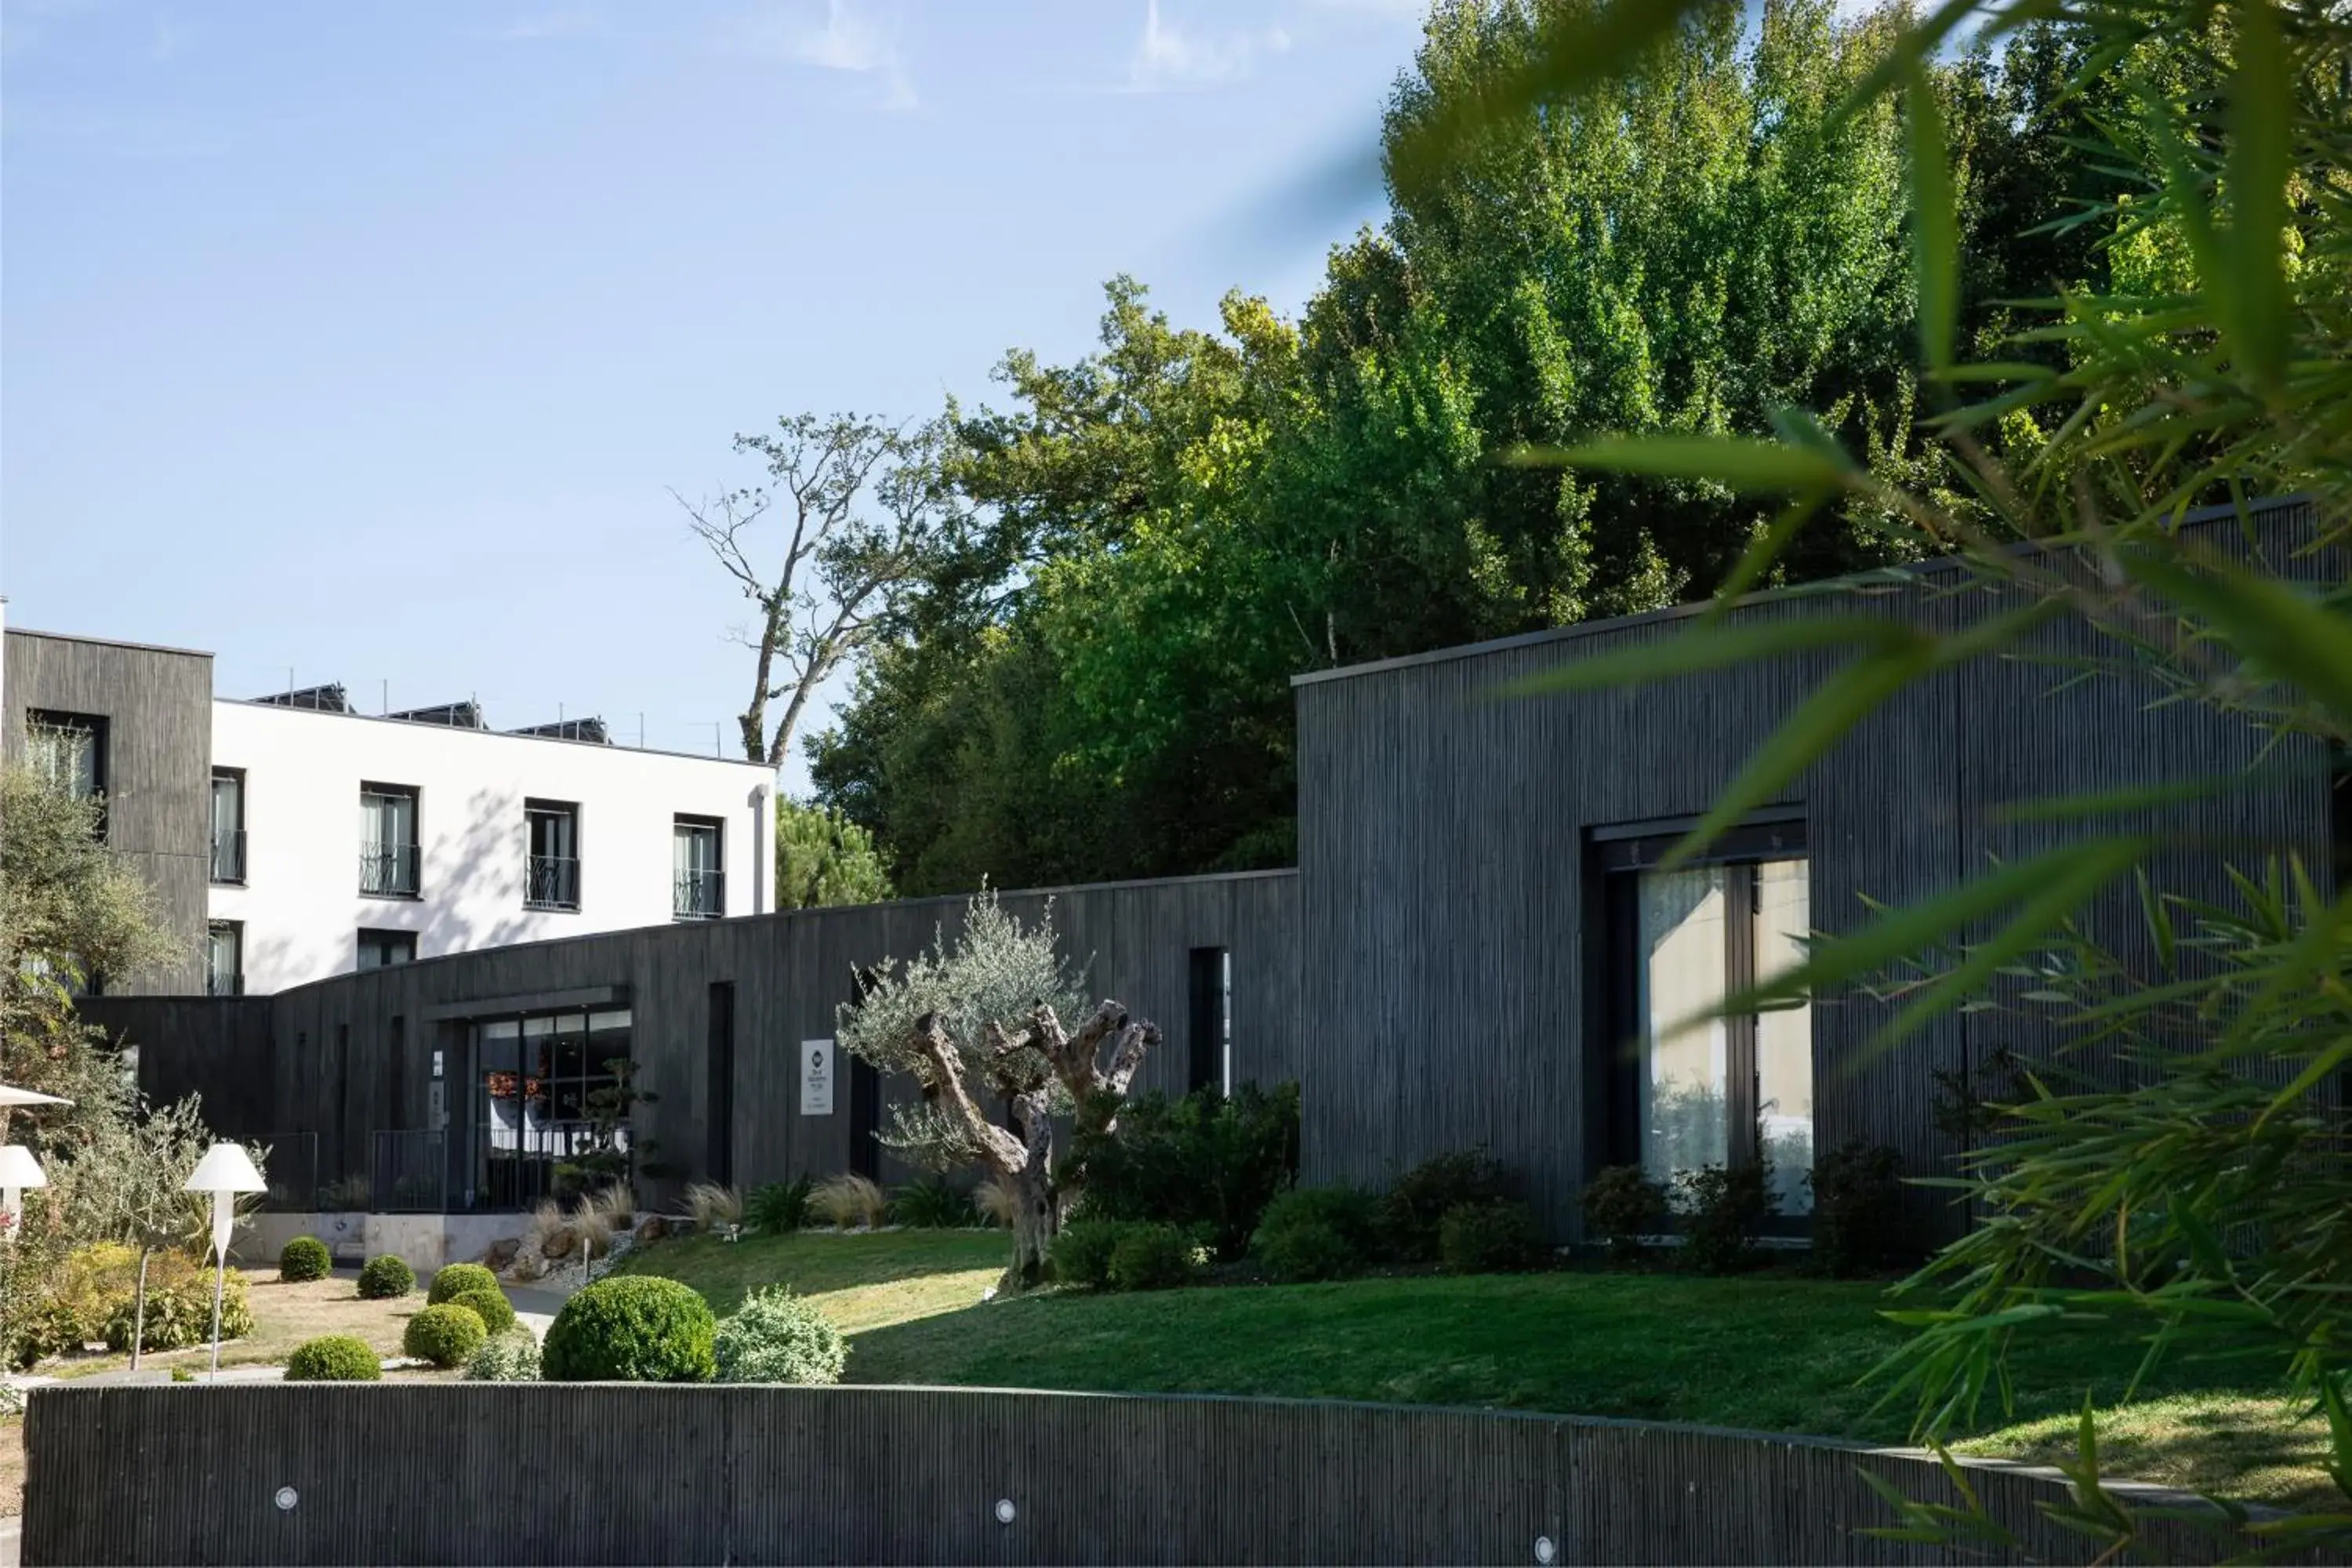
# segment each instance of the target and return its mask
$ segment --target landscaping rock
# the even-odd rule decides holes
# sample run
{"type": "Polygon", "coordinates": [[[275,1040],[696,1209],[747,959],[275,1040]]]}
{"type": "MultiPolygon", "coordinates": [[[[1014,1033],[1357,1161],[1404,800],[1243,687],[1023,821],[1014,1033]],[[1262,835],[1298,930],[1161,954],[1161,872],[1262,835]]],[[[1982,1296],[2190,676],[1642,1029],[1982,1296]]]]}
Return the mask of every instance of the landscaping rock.
{"type": "Polygon", "coordinates": [[[647,1215],[637,1224],[635,1232],[635,1238],[637,1243],[644,1244],[662,1239],[670,1234],[670,1222],[660,1215],[647,1215]]]}
{"type": "Polygon", "coordinates": [[[541,1255],[551,1262],[569,1257],[576,1247],[578,1238],[569,1229],[558,1231],[545,1238],[541,1245],[541,1255]]]}
{"type": "Polygon", "coordinates": [[[519,1253],[506,1270],[506,1276],[509,1280],[519,1283],[530,1283],[544,1278],[550,1269],[545,1258],[535,1250],[525,1250],[519,1253]]]}
{"type": "Polygon", "coordinates": [[[520,1238],[509,1237],[494,1242],[482,1256],[480,1261],[495,1272],[502,1270],[512,1265],[520,1250],[520,1238]]]}

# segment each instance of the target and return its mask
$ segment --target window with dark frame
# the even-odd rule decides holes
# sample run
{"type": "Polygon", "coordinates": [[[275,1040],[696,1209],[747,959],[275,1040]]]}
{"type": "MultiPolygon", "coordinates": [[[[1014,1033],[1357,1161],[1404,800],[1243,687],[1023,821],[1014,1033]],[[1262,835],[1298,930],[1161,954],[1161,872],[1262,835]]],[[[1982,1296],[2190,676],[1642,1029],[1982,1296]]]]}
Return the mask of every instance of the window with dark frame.
{"type": "MultiPolygon", "coordinates": [[[[619,1087],[614,1064],[631,1057],[631,1014],[625,1007],[475,1019],[470,1023],[473,1081],[471,1186],[467,1200],[473,1208],[499,1211],[526,1209],[541,1198],[558,1195],[568,1179],[568,1163],[597,1147],[597,1092],[619,1087]]],[[[631,1131],[625,1120],[614,1131],[614,1149],[628,1149],[631,1131]]]]}
{"type": "Polygon", "coordinates": [[[1682,837],[1677,825],[1595,830],[1590,840],[1601,901],[1607,1024],[1594,1073],[1593,1164],[1634,1164],[1662,1182],[1710,1164],[1742,1166],[1767,1160],[1781,1228],[1795,1228],[1810,1212],[1813,1134],[1812,1034],[1810,1005],[1710,1020],[1702,1016],[1727,998],[1800,963],[1810,929],[1810,883],[1803,821],[1791,818],[1748,824],[1721,837],[1706,854],[1670,870],[1659,863],[1682,837]]]}
{"type": "Polygon", "coordinates": [[[416,934],[410,931],[361,928],[357,934],[357,968],[362,971],[407,963],[415,961],[416,953],[416,934]]]}
{"type": "Polygon", "coordinates": [[[414,899],[421,893],[421,872],[418,832],[419,792],[413,786],[362,783],[360,796],[360,891],[363,896],[414,899]]]}
{"type": "Polygon", "coordinates": [[[674,819],[673,854],[674,889],[673,912],[676,919],[719,919],[725,915],[722,826],[717,819],[680,815],[674,819]]]}
{"type": "Polygon", "coordinates": [[[243,993],[242,952],[243,922],[232,921],[213,921],[208,923],[206,949],[206,994],[212,996],[236,996],[243,993]]]}
{"type": "Polygon", "coordinates": [[[247,879],[245,800],[245,774],[242,769],[215,768],[212,773],[211,801],[210,882],[218,885],[243,885],[247,879]]]}
{"type": "MultiPolygon", "coordinates": [[[[103,800],[109,788],[108,721],[103,716],[50,710],[28,710],[26,721],[26,755],[29,766],[53,786],[75,800],[103,800]]],[[[101,808],[98,829],[100,838],[106,836],[106,821],[101,808]]]]}
{"type": "Polygon", "coordinates": [[[525,803],[527,853],[524,906],[534,910],[577,911],[581,904],[581,868],[578,805],[530,799],[525,803]]]}
{"type": "Polygon", "coordinates": [[[1231,951],[1221,946],[1189,950],[1188,1090],[1214,1086],[1228,1096],[1232,1089],[1231,1034],[1231,951]]]}

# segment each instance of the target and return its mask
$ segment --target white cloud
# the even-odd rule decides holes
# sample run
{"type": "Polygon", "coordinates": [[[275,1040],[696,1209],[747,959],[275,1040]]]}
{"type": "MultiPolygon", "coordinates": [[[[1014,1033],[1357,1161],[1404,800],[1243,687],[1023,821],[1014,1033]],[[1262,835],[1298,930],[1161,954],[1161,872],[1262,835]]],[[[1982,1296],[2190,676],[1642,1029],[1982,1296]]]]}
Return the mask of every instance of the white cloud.
{"type": "Polygon", "coordinates": [[[1146,91],[1214,85],[1247,77],[1262,56],[1280,53],[1290,47],[1290,36],[1278,26],[1208,37],[1189,33],[1162,16],[1158,0],[1147,0],[1143,30],[1130,62],[1129,84],[1131,90],[1146,91]]]}
{"type": "Polygon", "coordinates": [[[845,0],[827,0],[820,25],[803,5],[779,5],[740,18],[726,30],[725,42],[734,50],[783,60],[791,63],[873,79],[881,89],[881,108],[908,110],[918,106],[918,96],[891,33],[880,26],[866,8],[845,0]]]}

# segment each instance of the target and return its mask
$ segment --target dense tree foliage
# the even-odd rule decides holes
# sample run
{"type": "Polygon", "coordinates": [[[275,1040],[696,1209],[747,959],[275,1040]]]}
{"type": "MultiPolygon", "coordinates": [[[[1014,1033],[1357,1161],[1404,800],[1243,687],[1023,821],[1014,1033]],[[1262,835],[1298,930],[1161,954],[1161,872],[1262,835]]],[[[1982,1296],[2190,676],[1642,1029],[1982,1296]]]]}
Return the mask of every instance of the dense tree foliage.
{"type": "Polygon", "coordinates": [[[776,805],[776,907],[781,910],[873,903],[891,897],[889,879],[867,832],[834,811],[779,795],[776,805]]]}
{"type": "MultiPolygon", "coordinates": [[[[1096,353],[1058,367],[1015,351],[1000,366],[1003,406],[950,409],[938,474],[958,523],[894,636],[870,649],[851,702],[811,747],[820,797],[872,833],[905,892],[1282,865],[1293,858],[1292,674],[1702,597],[1720,587],[1773,509],[1712,480],[1587,472],[1512,459],[1599,432],[1770,436],[1776,409],[1804,407],[1890,485],[1947,495],[1948,457],[1920,438],[1901,105],[1848,101],[1901,31],[1895,13],[1843,20],[1827,0],[1773,0],[1759,12],[1703,5],[1634,68],[1577,99],[1481,120],[1444,161],[1407,169],[1402,153],[1526,64],[1546,29],[1588,0],[1444,0],[1385,122],[1393,217],[1332,250],[1323,286],[1295,321],[1256,299],[1229,296],[1215,331],[1178,327],[1151,309],[1140,282],[1113,279],[1096,353]]],[[[2100,190],[2075,142],[2095,108],[2063,93],[2082,44],[2047,26],[2009,47],[1938,67],[1970,264],[1966,320],[1973,335],[2000,331],[2008,300],[2090,279],[2104,265],[2093,231],[2032,232],[2100,190]]],[[[1778,554],[1776,578],[1802,580],[1916,555],[1924,546],[1865,494],[1815,513],[1778,554]]]]}
{"type": "Polygon", "coordinates": [[[26,1144],[44,1165],[49,1185],[26,1192],[16,1234],[0,1252],[0,1360],[13,1365],[28,1342],[32,1314],[74,1249],[99,1241],[126,1241],[139,1249],[139,1316],[144,1317],[147,1257],[156,1250],[208,1237],[203,1214],[180,1188],[211,1139],[194,1097],[161,1108],[145,1104],[122,1058],[75,1012],[74,994],[94,977],[131,980],[180,956],[150,886],[102,840],[103,803],[70,795],[31,768],[0,769],[0,1081],[57,1097],[68,1103],[5,1111],[5,1142],[26,1144]]]}

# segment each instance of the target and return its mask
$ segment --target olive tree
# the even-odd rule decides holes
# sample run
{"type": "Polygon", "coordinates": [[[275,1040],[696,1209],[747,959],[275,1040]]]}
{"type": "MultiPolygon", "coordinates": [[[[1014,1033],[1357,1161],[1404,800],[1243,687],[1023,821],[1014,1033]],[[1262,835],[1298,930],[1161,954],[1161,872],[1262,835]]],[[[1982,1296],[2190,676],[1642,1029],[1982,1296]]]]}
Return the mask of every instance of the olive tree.
{"type": "Polygon", "coordinates": [[[884,1071],[911,1075],[922,1088],[920,1102],[896,1107],[883,1142],[914,1163],[940,1169],[981,1163],[1012,1186],[1018,1198],[1013,1256],[1001,1289],[1018,1291],[1041,1283],[1053,1240],[1074,1189],[1054,1171],[1055,1119],[1070,1115],[1087,1131],[1109,1132],[1144,1057],[1161,1039],[1159,1028],[1108,999],[1087,1008],[1081,974],[1056,952],[1050,912],[1027,929],[985,891],[971,900],[961,931],[951,944],[940,933],[929,951],[898,967],[887,959],[866,976],[860,999],[841,1008],[837,1031],[844,1050],[884,1071]],[[1011,1126],[992,1119],[990,1106],[1009,1107],[1011,1126]]]}

